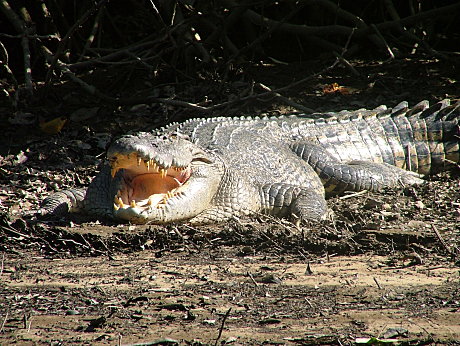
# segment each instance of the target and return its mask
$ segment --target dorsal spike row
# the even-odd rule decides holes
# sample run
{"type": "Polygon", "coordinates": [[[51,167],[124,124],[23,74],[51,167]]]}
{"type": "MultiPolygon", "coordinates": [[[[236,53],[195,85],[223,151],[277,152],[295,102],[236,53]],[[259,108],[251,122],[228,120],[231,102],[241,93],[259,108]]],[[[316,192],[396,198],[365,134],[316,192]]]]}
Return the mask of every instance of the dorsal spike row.
{"type": "Polygon", "coordinates": [[[438,102],[435,104],[426,108],[420,113],[419,117],[423,119],[434,116],[435,120],[439,119],[437,115],[439,111],[449,106],[450,102],[449,100],[445,100],[438,102]]]}
{"type": "Polygon", "coordinates": [[[322,126],[326,124],[334,124],[338,123],[342,124],[359,121],[363,119],[367,121],[374,118],[383,119],[390,117],[397,117],[401,116],[410,117],[417,116],[423,119],[426,118],[449,121],[460,117],[460,100],[451,102],[446,99],[430,106],[429,101],[422,101],[410,108],[407,101],[401,102],[393,108],[388,108],[384,105],[379,106],[371,110],[362,108],[358,110],[352,111],[343,110],[338,112],[313,113],[309,114],[303,113],[294,113],[274,116],[267,113],[254,117],[247,116],[227,117],[203,118],[189,119],[184,122],[180,123],[175,122],[159,129],[154,132],[158,137],[167,132],[184,130],[183,131],[193,130],[193,134],[201,127],[211,123],[215,124],[224,123],[227,125],[242,126],[240,127],[250,126],[261,121],[266,122],[272,122],[282,127],[290,126],[291,127],[302,126],[306,127],[313,126],[322,126]]]}
{"type": "Polygon", "coordinates": [[[396,106],[392,109],[392,113],[391,114],[392,116],[396,116],[407,113],[407,112],[409,109],[409,105],[407,101],[402,101],[404,102],[401,102],[396,106]]]}
{"type": "Polygon", "coordinates": [[[442,110],[444,114],[443,115],[444,119],[448,121],[454,120],[456,118],[460,118],[460,100],[457,100],[456,102],[448,107],[447,107],[442,110]]]}
{"type": "Polygon", "coordinates": [[[385,105],[381,105],[377,107],[374,110],[374,111],[379,112],[384,112],[388,110],[387,106],[385,105]]]}
{"type": "Polygon", "coordinates": [[[331,118],[326,118],[325,121],[326,123],[331,125],[334,124],[338,123],[338,121],[337,117],[329,117],[331,118]]]}
{"type": "Polygon", "coordinates": [[[436,120],[450,121],[460,117],[460,100],[456,102],[451,105],[450,100],[444,100],[440,102],[441,104],[442,102],[441,107],[434,115],[436,120]]]}
{"type": "Polygon", "coordinates": [[[411,116],[416,115],[425,110],[429,108],[429,103],[427,100],[423,100],[413,107],[406,112],[406,116],[411,116]]]}

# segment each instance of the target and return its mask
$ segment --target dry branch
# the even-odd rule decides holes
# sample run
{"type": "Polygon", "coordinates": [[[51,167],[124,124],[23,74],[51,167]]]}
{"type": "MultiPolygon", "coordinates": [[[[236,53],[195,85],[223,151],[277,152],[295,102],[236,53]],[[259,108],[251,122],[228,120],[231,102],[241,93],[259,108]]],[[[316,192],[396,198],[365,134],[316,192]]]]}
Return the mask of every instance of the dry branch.
{"type": "MultiPolygon", "coordinates": [[[[383,50],[387,52],[394,59],[394,55],[381,32],[393,29],[401,29],[405,25],[415,24],[422,21],[431,20],[438,17],[456,13],[460,8],[460,3],[446,6],[418,13],[405,18],[399,18],[393,7],[387,1],[386,4],[395,20],[380,23],[368,25],[359,17],[343,9],[331,2],[323,0],[305,0],[300,2],[301,6],[316,4],[321,6],[345,20],[352,23],[357,28],[355,38],[361,38],[366,37],[383,50]]],[[[279,21],[268,18],[250,9],[245,9],[240,16],[259,26],[268,28],[264,35],[273,31],[278,31],[288,35],[293,35],[301,37],[319,46],[331,51],[337,51],[339,47],[320,36],[340,37],[349,36],[353,33],[354,28],[342,25],[335,25],[313,26],[287,23],[283,20],[279,21]]],[[[220,0],[221,4],[230,9],[237,9],[244,5],[238,4],[232,0],[220,0]]],[[[437,53],[424,44],[424,48],[433,53],[437,53]]],[[[406,38],[411,36],[405,34],[406,38]]],[[[257,43],[261,38],[260,36],[257,43]]]]}
{"type": "Polygon", "coordinates": [[[101,0],[95,4],[80,17],[72,26],[67,32],[60,42],[56,52],[55,53],[51,62],[50,61],[50,66],[44,83],[48,83],[51,78],[52,72],[53,72],[58,60],[66,47],[67,43],[70,39],[75,31],[85,22],[93,15],[93,13],[103,6],[108,0],[101,0]]]}
{"type": "Polygon", "coordinates": [[[346,21],[352,23],[355,27],[359,28],[363,27],[367,27],[367,25],[362,19],[355,15],[350,12],[343,9],[333,2],[326,0],[309,0],[307,1],[301,1],[301,4],[306,3],[316,4],[321,6],[346,21]]]}
{"type": "Polygon", "coordinates": [[[55,59],[49,49],[43,45],[42,50],[46,59],[50,62],[55,62],[57,68],[66,76],[81,87],[84,91],[91,95],[95,96],[101,99],[110,103],[115,103],[117,99],[105,95],[93,86],[88,84],[81,79],[76,76],[67,66],[67,65],[58,59],[55,59]]]}
{"type": "Polygon", "coordinates": [[[29,95],[32,95],[33,91],[32,78],[32,72],[30,59],[31,59],[29,44],[29,39],[30,29],[28,29],[25,23],[18,17],[9,4],[6,0],[0,0],[0,8],[5,16],[6,16],[17,32],[20,34],[24,60],[25,88],[29,95]]]}
{"type": "MultiPolygon", "coordinates": [[[[24,57],[25,89],[32,91],[32,78],[31,61],[44,63],[32,55],[29,46],[33,39],[38,51],[42,53],[49,64],[45,81],[49,83],[53,70],[58,70],[75,82],[86,92],[110,103],[125,105],[150,102],[167,104],[206,112],[210,112],[257,98],[269,96],[282,97],[280,93],[283,89],[268,90],[264,93],[251,95],[208,107],[185,101],[156,97],[120,99],[106,95],[76,76],[76,71],[82,72],[99,65],[133,65],[133,70],[139,68],[153,76],[168,67],[176,75],[192,80],[194,76],[193,72],[204,63],[217,66],[222,60],[229,71],[236,61],[240,65],[242,53],[251,52],[264,53],[262,44],[271,39],[274,32],[296,37],[318,46],[317,53],[325,51],[331,53],[353,72],[357,73],[340,52],[345,38],[355,40],[369,40],[392,56],[393,43],[414,50],[420,46],[435,56],[446,57],[430,47],[425,37],[421,38],[415,35],[414,26],[428,20],[435,21],[439,18],[459,14],[460,2],[416,13],[401,19],[396,2],[389,0],[383,0],[384,11],[390,14],[391,21],[372,22],[365,17],[361,18],[346,7],[327,0],[300,0],[295,5],[263,1],[256,4],[227,0],[217,0],[219,6],[210,8],[196,4],[187,6],[176,0],[158,8],[151,2],[153,9],[148,4],[148,19],[160,29],[133,43],[117,25],[117,18],[106,4],[113,5],[108,0],[86,1],[82,4],[92,6],[73,22],[67,13],[59,6],[60,2],[45,0],[40,10],[24,7],[25,19],[21,18],[10,5],[11,1],[0,0],[0,9],[18,34],[0,33],[3,37],[20,38],[24,57]],[[306,25],[293,23],[311,6],[319,7],[327,16],[339,19],[342,25],[335,25],[327,18],[330,25],[306,25]],[[28,12],[36,23],[45,18],[45,25],[53,31],[47,35],[33,32],[28,27],[28,12]],[[272,19],[257,9],[260,5],[288,11],[281,19],[272,19]],[[104,39],[115,30],[118,42],[111,37],[110,42],[124,48],[108,49],[104,39]],[[63,54],[70,47],[75,47],[69,61],[63,58],[63,54]],[[56,39],[46,46],[46,51],[40,48],[44,39],[56,39]],[[237,23],[256,29],[249,32],[236,27],[237,23]],[[75,33],[82,28],[87,35],[79,39],[75,33]],[[394,33],[406,39],[400,42],[394,33]],[[97,42],[98,48],[90,47],[97,42]]],[[[14,66],[8,67],[8,60],[3,58],[3,67],[14,82],[14,66]]],[[[291,88],[314,77],[314,75],[285,87],[291,88]]],[[[5,44],[0,50],[7,54],[9,47],[5,44]]],[[[273,45],[270,41],[267,45],[273,50],[273,45]]],[[[360,47],[355,44],[352,48],[360,47]]]]}
{"type": "MultiPolygon", "coordinates": [[[[393,29],[396,29],[400,26],[406,26],[414,24],[428,20],[433,20],[439,17],[449,15],[453,15],[458,14],[458,11],[460,11],[460,2],[450,5],[445,6],[422,12],[416,14],[411,16],[392,21],[388,21],[381,23],[375,25],[380,32],[393,29]]],[[[372,28],[364,28],[356,30],[356,36],[361,37],[369,34],[372,28]]]]}
{"type": "Polygon", "coordinates": [[[149,49],[160,42],[167,37],[163,36],[156,40],[139,43],[131,46],[119,49],[113,52],[97,58],[87,60],[74,63],[68,64],[68,68],[73,71],[80,69],[89,68],[93,67],[99,63],[113,63],[124,56],[129,56],[131,52],[136,51],[140,51],[149,49]]]}
{"type": "MultiPolygon", "coordinates": [[[[297,35],[309,39],[313,35],[341,35],[346,37],[351,34],[352,28],[346,26],[338,25],[313,26],[301,25],[286,23],[282,23],[276,20],[271,19],[261,15],[254,11],[248,9],[243,15],[251,20],[255,24],[263,27],[272,28],[274,27],[287,34],[297,35]]],[[[228,7],[233,8],[239,6],[233,0],[219,0],[222,4],[228,7]]]]}

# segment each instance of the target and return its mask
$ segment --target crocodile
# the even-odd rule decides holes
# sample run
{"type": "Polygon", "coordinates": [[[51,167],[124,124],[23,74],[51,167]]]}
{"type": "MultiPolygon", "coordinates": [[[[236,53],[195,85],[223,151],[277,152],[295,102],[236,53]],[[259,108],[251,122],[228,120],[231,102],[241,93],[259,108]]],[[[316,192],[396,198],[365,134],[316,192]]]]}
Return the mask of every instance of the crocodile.
{"type": "Polygon", "coordinates": [[[99,217],[108,217],[122,222],[163,224],[177,222],[200,224],[227,220],[231,218],[260,213],[299,220],[321,220],[330,215],[325,198],[348,191],[380,191],[385,188],[393,188],[422,183],[423,177],[456,167],[460,159],[460,103],[444,100],[430,106],[426,100],[410,108],[405,101],[392,108],[381,106],[371,110],[365,109],[350,111],[254,118],[250,117],[232,118],[194,118],[181,123],[173,123],[155,131],[126,135],[114,141],[107,150],[107,158],[87,189],[73,189],[57,192],[44,200],[41,209],[43,214],[62,215],[70,211],[83,211],[99,217]]]}

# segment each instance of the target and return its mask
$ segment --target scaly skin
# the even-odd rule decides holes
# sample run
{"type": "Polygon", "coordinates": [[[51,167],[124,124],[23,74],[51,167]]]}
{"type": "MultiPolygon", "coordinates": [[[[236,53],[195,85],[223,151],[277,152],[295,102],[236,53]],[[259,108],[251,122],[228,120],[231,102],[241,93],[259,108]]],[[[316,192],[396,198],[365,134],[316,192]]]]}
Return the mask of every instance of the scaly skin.
{"type": "Polygon", "coordinates": [[[326,196],[349,191],[372,190],[422,183],[421,177],[451,168],[453,163],[459,163],[459,128],[460,108],[458,103],[451,106],[447,99],[431,107],[424,100],[410,110],[404,102],[390,110],[383,106],[370,110],[273,118],[228,118],[192,119],[180,124],[172,124],[155,133],[141,133],[120,138],[108,149],[107,162],[86,191],[70,190],[47,198],[42,206],[44,213],[58,213],[76,206],[82,206],[85,211],[98,216],[107,216],[118,220],[136,223],[165,223],[187,221],[194,223],[219,222],[235,216],[263,213],[284,217],[317,220],[325,218],[327,214],[326,196]]]}

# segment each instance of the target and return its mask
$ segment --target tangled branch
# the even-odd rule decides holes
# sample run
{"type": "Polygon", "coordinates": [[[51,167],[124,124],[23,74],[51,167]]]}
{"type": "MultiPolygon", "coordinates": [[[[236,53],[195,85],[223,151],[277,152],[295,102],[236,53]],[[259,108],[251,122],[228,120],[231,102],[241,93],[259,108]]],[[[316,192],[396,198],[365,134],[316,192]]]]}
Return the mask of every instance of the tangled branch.
{"type": "MultiPolygon", "coordinates": [[[[118,105],[127,105],[139,102],[160,103],[207,112],[232,105],[235,100],[205,107],[196,102],[146,95],[124,98],[105,94],[85,80],[85,74],[101,66],[105,68],[123,66],[140,69],[153,76],[164,70],[174,71],[175,78],[195,79],[197,71],[213,66],[225,65],[228,71],[235,64],[254,59],[268,59],[275,55],[283,57],[286,38],[298,43],[298,47],[293,47],[301,59],[325,53],[353,70],[346,58],[360,52],[367,45],[372,45],[391,58],[395,57],[394,48],[409,55],[417,47],[438,58],[449,58],[449,52],[437,52],[430,44],[439,38],[438,32],[423,30],[425,23],[438,23],[438,30],[446,30],[460,18],[460,3],[456,2],[444,6],[427,8],[403,16],[398,4],[391,0],[384,0],[382,15],[370,10],[357,13],[356,8],[342,6],[328,0],[302,0],[295,3],[263,1],[251,4],[235,0],[217,0],[214,6],[204,3],[185,5],[179,1],[162,2],[157,6],[151,2],[144,7],[134,0],[128,0],[123,6],[100,0],[96,2],[83,0],[74,13],[64,12],[65,0],[43,0],[42,6],[27,5],[22,8],[8,0],[0,0],[0,9],[13,31],[0,33],[5,40],[0,45],[3,68],[12,80],[32,95],[35,80],[49,84],[63,76],[75,83],[85,92],[105,102],[118,105]],[[18,39],[23,61],[8,59],[18,39]],[[121,16],[119,6],[127,10],[121,16]],[[341,52],[346,45],[346,52],[341,52]]],[[[237,100],[242,102],[263,96],[272,95],[282,99],[281,91],[259,84],[265,91],[258,95],[248,95],[237,100]]]]}

